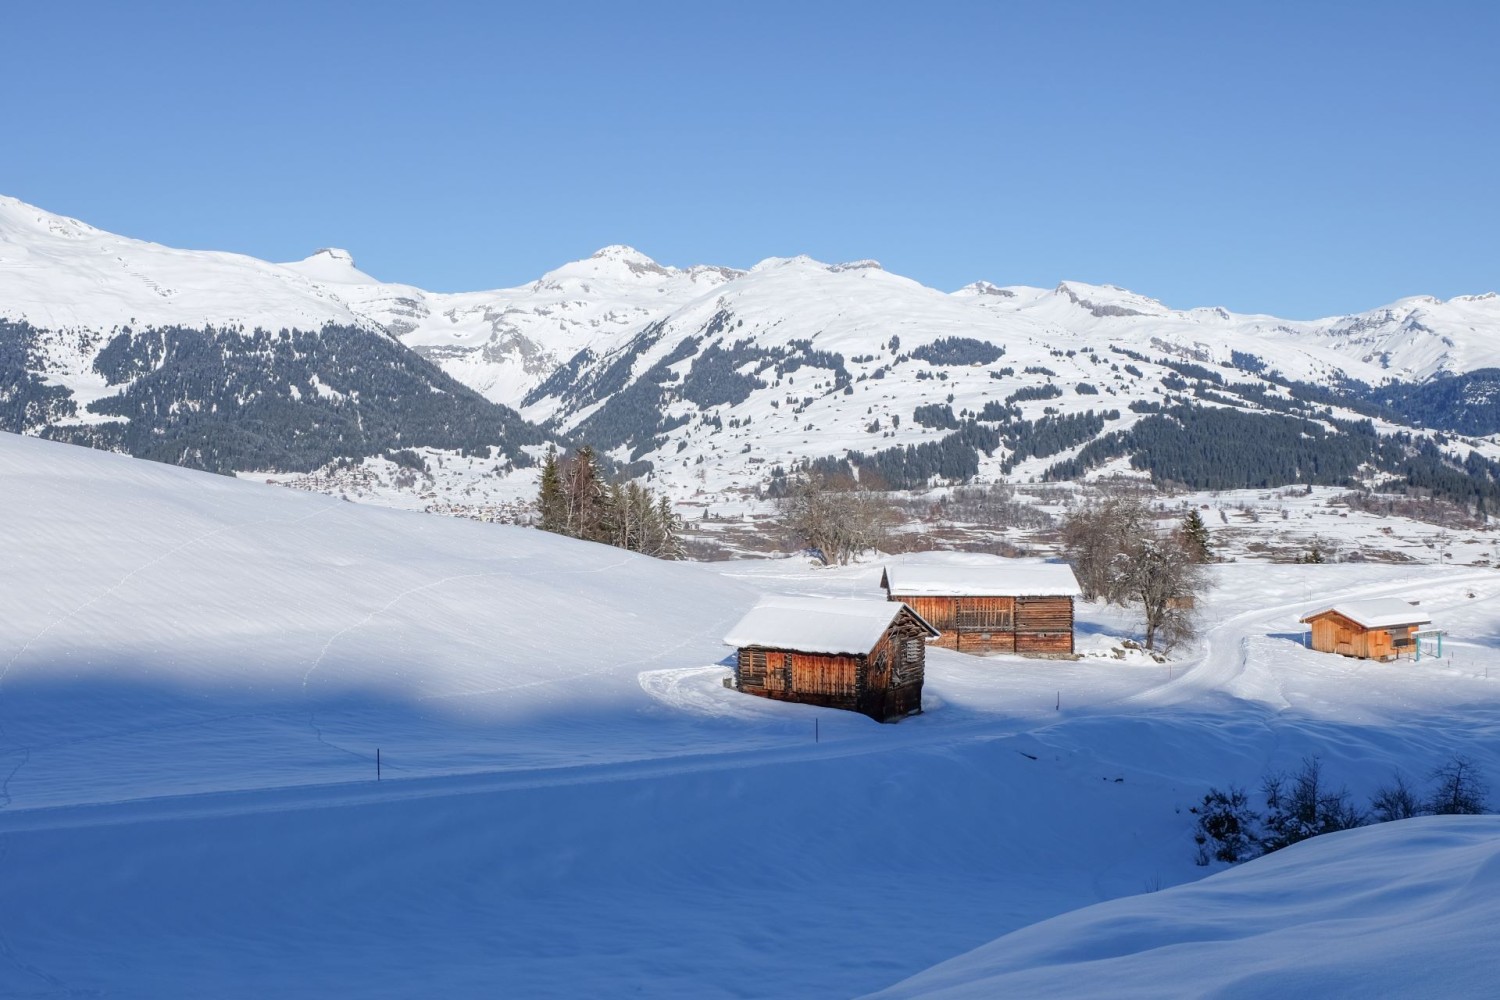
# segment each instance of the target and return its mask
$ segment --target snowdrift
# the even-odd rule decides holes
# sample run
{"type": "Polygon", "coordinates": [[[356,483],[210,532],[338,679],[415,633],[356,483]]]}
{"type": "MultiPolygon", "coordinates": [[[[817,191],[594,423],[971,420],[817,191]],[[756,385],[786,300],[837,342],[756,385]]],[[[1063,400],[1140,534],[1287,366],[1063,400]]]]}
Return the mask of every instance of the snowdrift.
{"type": "Polygon", "coordinates": [[[1500,817],[1422,817],[1316,838],[1197,883],[1101,904],[1028,927],[872,996],[888,1000],[899,998],[1089,997],[1130,998],[1443,996],[1492,996],[1500,966],[1494,954],[1494,929],[1500,918],[1500,817]]]}

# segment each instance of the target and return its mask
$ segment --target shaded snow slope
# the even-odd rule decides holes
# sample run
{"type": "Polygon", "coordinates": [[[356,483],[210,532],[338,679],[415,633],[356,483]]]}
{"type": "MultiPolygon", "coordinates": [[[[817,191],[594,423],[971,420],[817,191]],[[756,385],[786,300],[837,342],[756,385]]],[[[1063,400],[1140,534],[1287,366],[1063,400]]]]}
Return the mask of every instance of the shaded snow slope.
{"type": "MultiPolygon", "coordinates": [[[[724,688],[722,634],[765,594],[879,596],[880,563],[819,572],[800,560],[677,566],[527,530],[380,510],[11,435],[0,435],[0,603],[0,994],[105,993],[113,996],[494,995],[722,997],[851,996],[878,990],[1001,936],[1085,905],[1198,879],[1186,810],[1211,784],[1244,783],[1320,752],[1329,776],[1363,797],[1399,767],[1416,780],[1455,750],[1500,775],[1500,679],[1487,676],[1500,632],[1500,573],[1441,566],[1217,566],[1201,645],[1161,664],[1122,647],[1134,626],[1113,609],[1079,605],[1079,661],[974,658],[932,649],[922,715],[887,727],[857,715],[756,699],[724,688]],[[1416,595],[1448,636],[1444,661],[1371,665],[1304,650],[1296,618],[1321,601],[1416,595]]],[[[926,554],[887,563],[981,565],[981,557],[926,554]]]]}
{"type": "Polygon", "coordinates": [[[1320,837],[1197,883],[1097,905],[1026,928],[879,993],[880,998],[920,997],[947,1000],[1020,996],[1036,998],[1364,997],[1375,996],[1481,997],[1493,995],[1500,962],[1494,951],[1494,929],[1500,918],[1500,817],[1423,817],[1320,837]]]}

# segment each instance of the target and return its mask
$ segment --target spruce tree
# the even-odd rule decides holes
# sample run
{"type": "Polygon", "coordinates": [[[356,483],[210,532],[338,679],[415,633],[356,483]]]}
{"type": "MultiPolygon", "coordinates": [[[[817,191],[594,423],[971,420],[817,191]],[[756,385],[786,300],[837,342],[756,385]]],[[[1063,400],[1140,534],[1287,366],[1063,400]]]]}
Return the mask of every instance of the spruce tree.
{"type": "Polygon", "coordinates": [[[660,540],[654,553],[658,558],[673,560],[682,559],[686,552],[681,538],[682,520],[673,508],[668,498],[664,495],[657,500],[655,521],[660,540]]]}
{"type": "Polygon", "coordinates": [[[563,478],[566,501],[566,533],[577,538],[598,540],[605,506],[604,487],[599,479],[594,449],[584,444],[566,464],[563,478]]]}
{"type": "Polygon", "coordinates": [[[1212,561],[1212,550],[1209,532],[1197,509],[1190,509],[1182,522],[1181,531],[1185,547],[1195,562],[1204,563],[1212,561]]]}
{"type": "Polygon", "coordinates": [[[555,446],[549,446],[542,470],[536,507],[539,515],[539,527],[550,532],[563,533],[567,529],[567,506],[562,473],[555,446]]]}

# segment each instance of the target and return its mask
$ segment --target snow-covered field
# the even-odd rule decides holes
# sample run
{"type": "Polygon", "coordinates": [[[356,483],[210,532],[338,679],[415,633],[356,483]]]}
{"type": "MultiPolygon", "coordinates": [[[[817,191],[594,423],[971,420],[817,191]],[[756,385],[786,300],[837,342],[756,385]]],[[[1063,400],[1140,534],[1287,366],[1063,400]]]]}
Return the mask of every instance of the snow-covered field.
{"type": "MultiPolygon", "coordinates": [[[[1253,953],[1284,994],[1314,958],[1295,925],[1338,919],[1343,892],[1381,923],[1379,951],[1424,965],[1432,994],[1457,995],[1500,974],[1500,960],[1420,907],[1493,877],[1493,820],[1422,820],[1312,843],[1190,887],[1209,870],[1194,866],[1189,809],[1210,785],[1247,784],[1312,752],[1361,799],[1399,769],[1418,782],[1451,752],[1469,753],[1492,778],[1500,777],[1500,573],[1484,567],[1232,563],[1216,568],[1201,644],[1162,664],[1124,647],[1135,625],[1120,610],[1080,605],[1078,661],[979,659],[931,650],[925,714],[888,727],[848,714],[757,700],[724,688],[722,633],[765,593],[875,595],[879,564],[816,571],[799,559],[672,565],[525,529],[388,510],[0,434],[0,900],[0,994],[126,996],[516,996],[849,997],[878,991],[1018,931],[898,989],[1024,995],[1043,977],[1052,993],[1106,995],[1111,958],[1144,983],[1232,906],[1252,907],[1260,922],[1185,961],[1222,970],[1221,995],[1260,995],[1233,971],[1253,953]],[[1303,649],[1298,616],[1339,596],[1415,598],[1449,634],[1442,661],[1364,664],[1303,649]],[[1366,891],[1389,871],[1393,892],[1366,891]]],[[[1454,903],[1472,926],[1492,926],[1500,909],[1490,891],[1454,903]]],[[[1383,966],[1341,970],[1340,986],[1380,992],[1383,966]]]]}

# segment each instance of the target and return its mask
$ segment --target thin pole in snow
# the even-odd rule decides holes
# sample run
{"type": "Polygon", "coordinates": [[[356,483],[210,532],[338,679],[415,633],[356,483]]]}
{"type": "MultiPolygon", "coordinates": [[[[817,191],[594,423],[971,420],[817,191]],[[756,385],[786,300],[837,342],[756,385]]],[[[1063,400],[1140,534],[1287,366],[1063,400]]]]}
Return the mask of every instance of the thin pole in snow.
{"type": "Polygon", "coordinates": [[[815,743],[820,742],[819,725],[819,719],[815,716],[815,743]]]}
{"type": "Polygon", "coordinates": [[[1060,690],[1057,693],[1057,698],[1055,706],[1055,711],[1060,711],[1060,690]]]}
{"type": "Polygon", "coordinates": [[[377,781],[381,781],[381,753],[380,748],[377,748],[377,781]]]}

